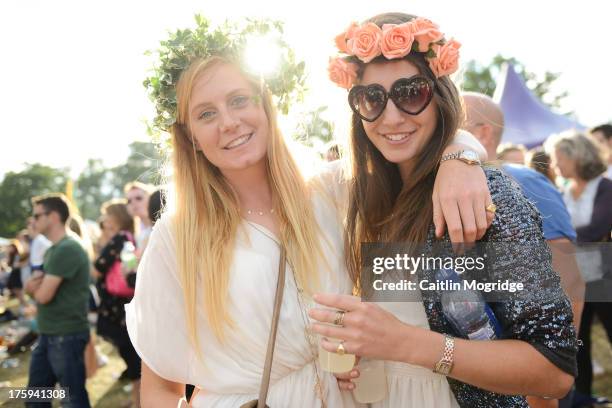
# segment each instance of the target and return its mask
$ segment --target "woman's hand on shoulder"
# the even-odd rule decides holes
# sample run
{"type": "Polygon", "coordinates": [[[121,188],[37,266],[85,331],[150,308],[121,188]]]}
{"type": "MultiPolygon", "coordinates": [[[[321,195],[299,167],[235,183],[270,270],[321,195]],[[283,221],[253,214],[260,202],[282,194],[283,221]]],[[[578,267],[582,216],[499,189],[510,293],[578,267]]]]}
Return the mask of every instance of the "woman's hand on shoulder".
{"type": "Polygon", "coordinates": [[[433,219],[436,231],[436,236],[439,238],[443,236],[445,229],[447,229],[451,240],[454,244],[472,243],[483,237],[494,218],[494,214],[485,210],[492,201],[484,171],[480,166],[470,165],[458,160],[448,160],[440,164],[434,185],[433,196],[433,219]]]}

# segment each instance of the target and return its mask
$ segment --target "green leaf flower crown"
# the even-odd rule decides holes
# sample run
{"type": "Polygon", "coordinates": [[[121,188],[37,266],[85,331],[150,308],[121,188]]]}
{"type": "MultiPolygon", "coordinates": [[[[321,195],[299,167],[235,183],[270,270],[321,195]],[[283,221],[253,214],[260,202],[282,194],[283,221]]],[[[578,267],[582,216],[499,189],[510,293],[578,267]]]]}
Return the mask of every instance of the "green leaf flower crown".
{"type": "Polygon", "coordinates": [[[160,42],[160,48],[156,50],[159,60],[152,70],[152,74],[143,83],[157,111],[152,123],[148,124],[150,131],[157,133],[161,131],[169,131],[176,120],[177,107],[176,94],[176,85],[183,71],[187,69],[193,61],[214,56],[224,57],[235,63],[247,73],[261,78],[273,96],[279,111],[286,114],[292,102],[302,101],[304,89],[304,62],[297,62],[293,51],[282,38],[283,28],[281,21],[246,19],[241,25],[227,22],[213,29],[207,19],[200,15],[196,15],[195,20],[197,25],[195,29],[187,29],[171,32],[168,39],[160,42]],[[278,65],[273,73],[265,75],[252,72],[244,57],[250,39],[264,36],[272,38],[280,53],[278,57],[278,65]]]}

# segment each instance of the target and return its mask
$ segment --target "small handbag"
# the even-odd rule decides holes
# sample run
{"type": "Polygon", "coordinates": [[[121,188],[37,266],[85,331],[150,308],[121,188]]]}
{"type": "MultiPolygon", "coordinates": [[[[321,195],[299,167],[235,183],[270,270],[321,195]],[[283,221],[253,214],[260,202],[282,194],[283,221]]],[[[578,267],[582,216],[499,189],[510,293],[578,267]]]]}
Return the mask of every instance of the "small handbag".
{"type": "Polygon", "coordinates": [[[286,256],[285,248],[281,246],[281,250],[279,264],[279,270],[271,325],[269,337],[267,346],[267,350],[259,395],[258,399],[250,401],[240,406],[240,408],[269,408],[266,402],[268,391],[276,337],[282,301],[285,282],[286,256]]]}
{"type": "MultiPolygon", "coordinates": [[[[122,265],[121,260],[119,257],[112,265],[105,275],[105,283],[107,292],[115,296],[130,298],[134,296],[135,289],[130,287],[129,286],[125,277],[122,271],[122,265]]],[[[133,242],[132,234],[126,233],[129,240],[133,242]]]]}

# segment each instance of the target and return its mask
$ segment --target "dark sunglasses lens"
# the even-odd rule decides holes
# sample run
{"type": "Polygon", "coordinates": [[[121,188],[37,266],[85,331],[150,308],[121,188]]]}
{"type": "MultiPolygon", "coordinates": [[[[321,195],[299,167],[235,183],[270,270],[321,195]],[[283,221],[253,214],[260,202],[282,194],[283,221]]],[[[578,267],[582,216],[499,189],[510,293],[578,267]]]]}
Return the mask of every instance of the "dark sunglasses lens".
{"type": "Polygon", "coordinates": [[[371,85],[366,87],[361,86],[353,88],[350,95],[350,101],[351,107],[362,119],[373,121],[382,113],[386,105],[386,92],[380,85],[371,85]]]}
{"type": "Polygon", "coordinates": [[[393,87],[391,94],[392,97],[397,106],[405,112],[411,114],[419,114],[429,103],[433,95],[433,89],[429,81],[425,78],[418,77],[418,78],[403,79],[396,82],[393,87]]]}

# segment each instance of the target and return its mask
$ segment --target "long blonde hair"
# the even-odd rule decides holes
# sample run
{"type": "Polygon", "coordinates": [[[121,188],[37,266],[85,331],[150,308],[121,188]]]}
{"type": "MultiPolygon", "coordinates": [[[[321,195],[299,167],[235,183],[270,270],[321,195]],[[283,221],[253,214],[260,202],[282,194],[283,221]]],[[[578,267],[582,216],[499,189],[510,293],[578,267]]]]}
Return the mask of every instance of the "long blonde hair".
{"type": "MultiPolygon", "coordinates": [[[[223,341],[225,328],[235,326],[227,307],[229,274],[238,227],[241,221],[237,198],[232,188],[219,171],[196,147],[189,128],[189,103],[194,84],[203,73],[222,64],[231,63],[219,56],[204,60],[195,61],[182,75],[177,85],[177,121],[172,128],[175,215],[174,224],[179,274],[184,296],[187,327],[190,340],[199,354],[197,327],[197,313],[198,293],[202,294],[205,313],[210,327],[218,340],[223,341]]],[[[306,185],[284,141],[276,122],[276,114],[269,92],[245,74],[260,96],[258,103],[262,103],[269,122],[269,133],[266,166],[275,203],[275,209],[280,222],[280,237],[287,252],[287,258],[293,268],[298,284],[309,294],[317,288],[318,276],[318,257],[323,255],[317,239],[319,230],[314,215],[306,185]]]]}

